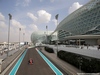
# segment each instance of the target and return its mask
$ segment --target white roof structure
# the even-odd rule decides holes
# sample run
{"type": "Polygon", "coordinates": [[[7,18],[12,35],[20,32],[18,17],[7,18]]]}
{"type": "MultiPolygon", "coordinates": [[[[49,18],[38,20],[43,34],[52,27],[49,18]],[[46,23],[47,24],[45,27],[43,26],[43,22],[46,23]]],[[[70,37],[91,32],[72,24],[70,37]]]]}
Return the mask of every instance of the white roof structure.
{"type": "Polygon", "coordinates": [[[100,35],[77,35],[73,36],[68,36],[64,38],[66,39],[100,39],[100,35]]]}

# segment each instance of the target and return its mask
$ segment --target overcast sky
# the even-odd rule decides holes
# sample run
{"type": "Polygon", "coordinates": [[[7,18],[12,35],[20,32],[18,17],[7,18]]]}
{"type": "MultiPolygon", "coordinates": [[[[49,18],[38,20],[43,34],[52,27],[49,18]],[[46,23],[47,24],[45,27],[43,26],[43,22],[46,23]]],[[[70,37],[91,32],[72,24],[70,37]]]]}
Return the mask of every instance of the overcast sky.
{"type": "Polygon", "coordinates": [[[10,22],[10,42],[18,42],[19,40],[19,28],[21,28],[21,33],[20,31],[21,36],[20,37],[22,42],[23,40],[23,33],[25,33],[24,38],[25,41],[31,41],[30,38],[30,37],[32,33],[32,32],[37,31],[46,31],[46,25],[48,25],[48,30],[50,31],[54,31],[57,25],[56,24],[55,15],[59,13],[58,22],[60,22],[67,16],[71,13],[85,4],[91,0],[0,0],[0,42],[7,42],[8,38],[8,32],[9,18],[8,14],[10,13],[12,16],[12,20],[10,22]]]}

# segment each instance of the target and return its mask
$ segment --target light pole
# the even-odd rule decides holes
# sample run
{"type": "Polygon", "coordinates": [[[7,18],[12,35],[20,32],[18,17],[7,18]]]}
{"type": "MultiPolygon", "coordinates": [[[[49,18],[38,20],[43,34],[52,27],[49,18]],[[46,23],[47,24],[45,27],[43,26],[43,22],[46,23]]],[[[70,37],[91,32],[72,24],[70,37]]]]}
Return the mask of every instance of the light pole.
{"type": "Polygon", "coordinates": [[[8,55],[9,51],[9,45],[10,33],[10,21],[12,18],[12,16],[9,12],[8,17],[9,15],[9,21],[8,32],[8,46],[7,57],[10,55],[8,55]]]}
{"type": "Polygon", "coordinates": [[[20,34],[21,28],[19,28],[19,51],[20,49],[20,34]]]}
{"type": "Polygon", "coordinates": [[[48,41],[48,37],[47,39],[48,33],[48,26],[46,26],[46,44],[48,41]]]}
{"type": "MultiPolygon", "coordinates": [[[[58,37],[56,33],[57,40],[56,44],[57,42],[57,54],[58,52],[58,37]]],[[[55,17],[55,18],[57,21],[57,26],[58,24],[58,15],[59,15],[58,13],[55,17]]]]}
{"type": "Polygon", "coordinates": [[[23,43],[24,41],[24,37],[25,33],[23,33],[23,43]]]}
{"type": "Polygon", "coordinates": [[[46,45],[46,32],[44,32],[44,37],[45,35],[44,42],[46,45]]]}

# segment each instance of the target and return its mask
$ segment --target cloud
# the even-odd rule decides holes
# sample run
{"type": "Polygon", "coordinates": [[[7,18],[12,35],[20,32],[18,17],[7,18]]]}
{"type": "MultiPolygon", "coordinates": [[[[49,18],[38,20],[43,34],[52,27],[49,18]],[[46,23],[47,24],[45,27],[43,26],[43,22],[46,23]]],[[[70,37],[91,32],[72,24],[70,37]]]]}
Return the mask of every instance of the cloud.
{"type": "Polygon", "coordinates": [[[4,21],[5,19],[5,18],[1,12],[0,14],[0,21],[4,21]]]}
{"type": "Polygon", "coordinates": [[[30,17],[33,21],[37,21],[38,18],[33,15],[35,14],[33,14],[29,12],[28,11],[27,16],[30,17]]]}
{"type": "Polygon", "coordinates": [[[38,17],[34,16],[35,15],[29,12],[28,11],[27,16],[31,18],[34,22],[41,23],[48,23],[49,22],[51,18],[51,14],[47,12],[44,10],[41,10],[37,11],[37,16],[38,17]]]}
{"type": "Polygon", "coordinates": [[[5,28],[6,26],[5,22],[5,18],[3,14],[1,12],[0,14],[0,28],[5,28]]]}
{"type": "Polygon", "coordinates": [[[32,0],[24,0],[23,4],[25,5],[23,6],[28,6],[31,1],[32,0]]]}
{"type": "Polygon", "coordinates": [[[31,1],[32,0],[17,0],[16,5],[17,6],[21,5],[22,6],[28,6],[31,1]]]}
{"type": "Polygon", "coordinates": [[[69,14],[73,12],[77,9],[81,7],[82,6],[84,6],[78,3],[80,2],[74,2],[71,7],[70,7],[68,11],[69,13],[69,14]]]}
{"type": "MultiPolygon", "coordinates": [[[[50,2],[54,2],[56,0],[50,0],[50,2]]],[[[45,0],[40,0],[40,2],[43,2],[45,0]]]]}
{"type": "Polygon", "coordinates": [[[32,25],[29,25],[30,29],[32,29],[32,31],[38,31],[38,27],[34,24],[30,24],[32,25]]]}
{"type": "Polygon", "coordinates": [[[7,27],[5,23],[6,22],[0,21],[0,28],[6,28],[7,27]]]}
{"type": "Polygon", "coordinates": [[[37,12],[38,16],[38,21],[41,23],[48,23],[49,22],[51,18],[51,14],[50,14],[44,10],[40,10],[37,12]]]}
{"type": "Polygon", "coordinates": [[[27,26],[23,25],[19,22],[13,19],[11,22],[11,23],[13,27],[25,29],[26,27],[27,26]]]}
{"type": "Polygon", "coordinates": [[[5,22],[5,17],[0,11],[0,42],[4,41],[8,41],[6,40],[7,38],[7,26],[5,22]]]}

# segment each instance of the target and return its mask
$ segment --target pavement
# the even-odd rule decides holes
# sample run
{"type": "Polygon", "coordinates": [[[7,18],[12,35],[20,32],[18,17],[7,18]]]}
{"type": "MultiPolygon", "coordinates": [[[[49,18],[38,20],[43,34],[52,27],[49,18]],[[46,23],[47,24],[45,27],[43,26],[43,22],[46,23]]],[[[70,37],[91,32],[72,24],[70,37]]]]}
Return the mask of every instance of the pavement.
{"type": "MultiPolygon", "coordinates": [[[[77,54],[85,56],[94,58],[99,59],[100,59],[100,50],[96,50],[98,49],[95,47],[90,46],[88,49],[85,47],[81,48],[83,49],[73,46],[74,47],[70,46],[72,47],[69,46],[65,47],[67,46],[62,46],[58,45],[58,51],[62,50],[65,51],[77,54]]],[[[45,45],[52,48],[55,50],[57,50],[57,46],[51,45],[45,45]]]]}
{"type": "MultiPolygon", "coordinates": [[[[41,47],[41,52],[44,54],[51,60],[55,63],[56,63],[57,67],[58,66],[67,73],[67,74],[63,74],[65,75],[69,74],[67,75],[77,75],[77,73],[80,73],[80,70],[76,68],[68,63],[58,58],[56,54],[54,53],[49,53],[45,51],[43,47],[41,47]]],[[[82,72],[82,71],[81,70],[81,72],[82,72]]]]}

